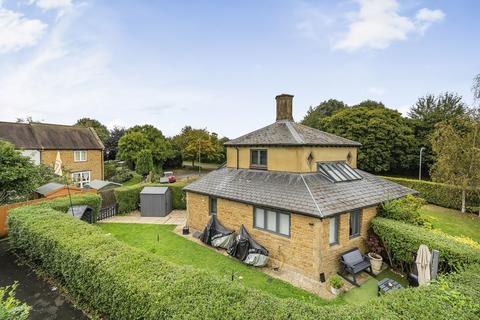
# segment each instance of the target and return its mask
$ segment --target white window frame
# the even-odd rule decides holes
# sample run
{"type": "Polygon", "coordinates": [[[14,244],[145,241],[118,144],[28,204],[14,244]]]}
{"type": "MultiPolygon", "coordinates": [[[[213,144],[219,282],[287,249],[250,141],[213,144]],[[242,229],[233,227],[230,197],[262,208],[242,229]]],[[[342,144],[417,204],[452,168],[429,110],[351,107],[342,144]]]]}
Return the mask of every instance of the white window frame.
{"type": "Polygon", "coordinates": [[[91,179],[91,171],[81,171],[79,172],[74,172],[71,174],[72,182],[76,185],[82,188],[85,186],[83,185],[90,183],[91,179]],[[88,179],[83,180],[83,176],[84,174],[88,174],[88,179]],[[77,179],[76,181],[75,176],[79,176],[80,178],[78,181],[77,179]]]}
{"type": "Polygon", "coordinates": [[[87,161],[87,150],[75,150],[74,153],[74,162],[83,162],[87,161]],[[83,154],[83,158],[82,156],[83,154]]]}
{"type": "Polygon", "coordinates": [[[360,236],[361,231],[362,211],[361,209],[355,209],[357,210],[353,210],[350,212],[349,227],[349,238],[352,239],[360,236]],[[353,233],[354,229],[352,226],[353,218],[354,215],[358,215],[358,222],[356,226],[357,228],[357,232],[353,233]]]}
{"type": "Polygon", "coordinates": [[[329,245],[331,246],[338,245],[339,243],[339,232],[340,216],[338,215],[331,217],[329,223],[329,245]],[[333,240],[332,237],[332,224],[335,224],[333,232],[333,240]]]}
{"type": "Polygon", "coordinates": [[[287,212],[277,210],[269,208],[261,207],[254,207],[253,212],[253,227],[260,230],[269,232],[283,237],[287,237],[290,238],[291,234],[291,214],[287,212]],[[288,234],[281,233],[280,230],[280,215],[284,215],[288,216],[288,234]],[[275,213],[276,219],[275,217],[275,221],[276,227],[275,225],[275,230],[268,229],[268,224],[267,211],[270,211],[275,213]],[[262,210],[263,210],[264,214],[264,226],[262,227],[257,225],[257,209],[262,210]]]}

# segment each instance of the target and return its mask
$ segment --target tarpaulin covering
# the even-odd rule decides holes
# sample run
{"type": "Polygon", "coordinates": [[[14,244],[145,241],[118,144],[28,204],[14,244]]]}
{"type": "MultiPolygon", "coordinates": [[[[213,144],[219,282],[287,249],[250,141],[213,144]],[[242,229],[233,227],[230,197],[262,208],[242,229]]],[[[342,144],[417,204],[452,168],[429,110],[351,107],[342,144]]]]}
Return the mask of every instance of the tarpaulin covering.
{"type": "Polygon", "coordinates": [[[267,264],[268,258],[268,250],[253,240],[243,225],[242,225],[240,229],[239,234],[236,238],[234,243],[228,250],[228,254],[235,257],[245,263],[251,265],[261,267],[267,264]]]}
{"type": "Polygon", "coordinates": [[[212,215],[207,225],[204,230],[199,239],[203,242],[214,247],[220,247],[225,249],[229,249],[232,244],[233,244],[235,236],[234,231],[230,230],[226,228],[218,222],[216,215],[212,215]]]}

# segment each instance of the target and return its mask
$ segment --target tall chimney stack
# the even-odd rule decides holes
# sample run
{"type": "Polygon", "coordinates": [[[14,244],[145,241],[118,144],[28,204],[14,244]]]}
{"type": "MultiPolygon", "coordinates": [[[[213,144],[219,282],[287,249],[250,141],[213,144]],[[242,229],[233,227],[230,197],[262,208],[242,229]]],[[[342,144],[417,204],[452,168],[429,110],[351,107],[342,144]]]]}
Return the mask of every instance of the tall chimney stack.
{"type": "Polygon", "coordinates": [[[277,112],[276,117],[276,121],[284,120],[288,120],[293,121],[292,109],[293,95],[285,94],[281,94],[275,97],[276,101],[276,110],[277,112]]]}

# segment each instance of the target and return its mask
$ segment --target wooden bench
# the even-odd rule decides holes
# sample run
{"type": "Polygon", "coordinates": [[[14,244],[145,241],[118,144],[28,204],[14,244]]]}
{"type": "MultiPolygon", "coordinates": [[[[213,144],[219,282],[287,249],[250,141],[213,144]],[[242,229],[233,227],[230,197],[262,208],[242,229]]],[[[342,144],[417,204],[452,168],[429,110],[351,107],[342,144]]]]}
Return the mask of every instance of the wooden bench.
{"type": "Polygon", "coordinates": [[[344,273],[351,274],[353,280],[348,278],[344,274],[338,273],[340,276],[350,283],[358,287],[359,285],[356,280],[356,274],[357,274],[363,271],[367,272],[371,276],[375,277],[372,271],[371,267],[370,260],[367,256],[362,254],[358,248],[355,248],[345,252],[341,256],[341,263],[344,273]]]}

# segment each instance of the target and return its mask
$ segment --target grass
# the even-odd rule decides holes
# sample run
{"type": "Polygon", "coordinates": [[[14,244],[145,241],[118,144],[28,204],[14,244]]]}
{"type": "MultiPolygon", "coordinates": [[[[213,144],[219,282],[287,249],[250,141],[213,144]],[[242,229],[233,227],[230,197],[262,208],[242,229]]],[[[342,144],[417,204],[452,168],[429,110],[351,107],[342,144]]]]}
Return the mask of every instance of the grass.
{"type": "Polygon", "coordinates": [[[206,270],[224,278],[231,279],[233,274],[234,281],[242,282],[245,286],[257,289],[263,291],[280,298],[294,298],[319,305],[341,303],[343,302],[341,298],[329,301],[323,299],[318,296],[299,288],[297,288],[284,281],[272,278],[260,271],[252,267],[247,266],[232,258],[223,255],[210,248],[205,247],[184,238],[172,232],[174,225],[128,224],[119,224],[107,223],[98,225],[105,231],[110,233],[118,239],[132,246],[143,249],[160,256],[166,260],[179,265],[189,265],[195,268],[206,270]]]}
{"type": "Polygon", "coordinates": [[[445,208],[433,205],[425,205],[421,210],[421,216],[428,218],[431,222],[434,228],[442,231],[453,236],[469,237],[475,241],[480,243],[480,218],[473,214],[464,214],[459,211],[445,208]]]}
{"type": "Polygon", "coordinates": [[[364,283],[358,288],[354,288],[342,295],[344,301],[350,304],[362,304],[367,302],[372,299],[377,297],[377,288],[378,281],[385,278],[389,278],[394,280],[401,284],[403,287],[407,287],[408,283],[407,279],[398,275],[390,270],[391,269],[386,269],[376,276],[376,278],[371,277],[364,283]]]}

